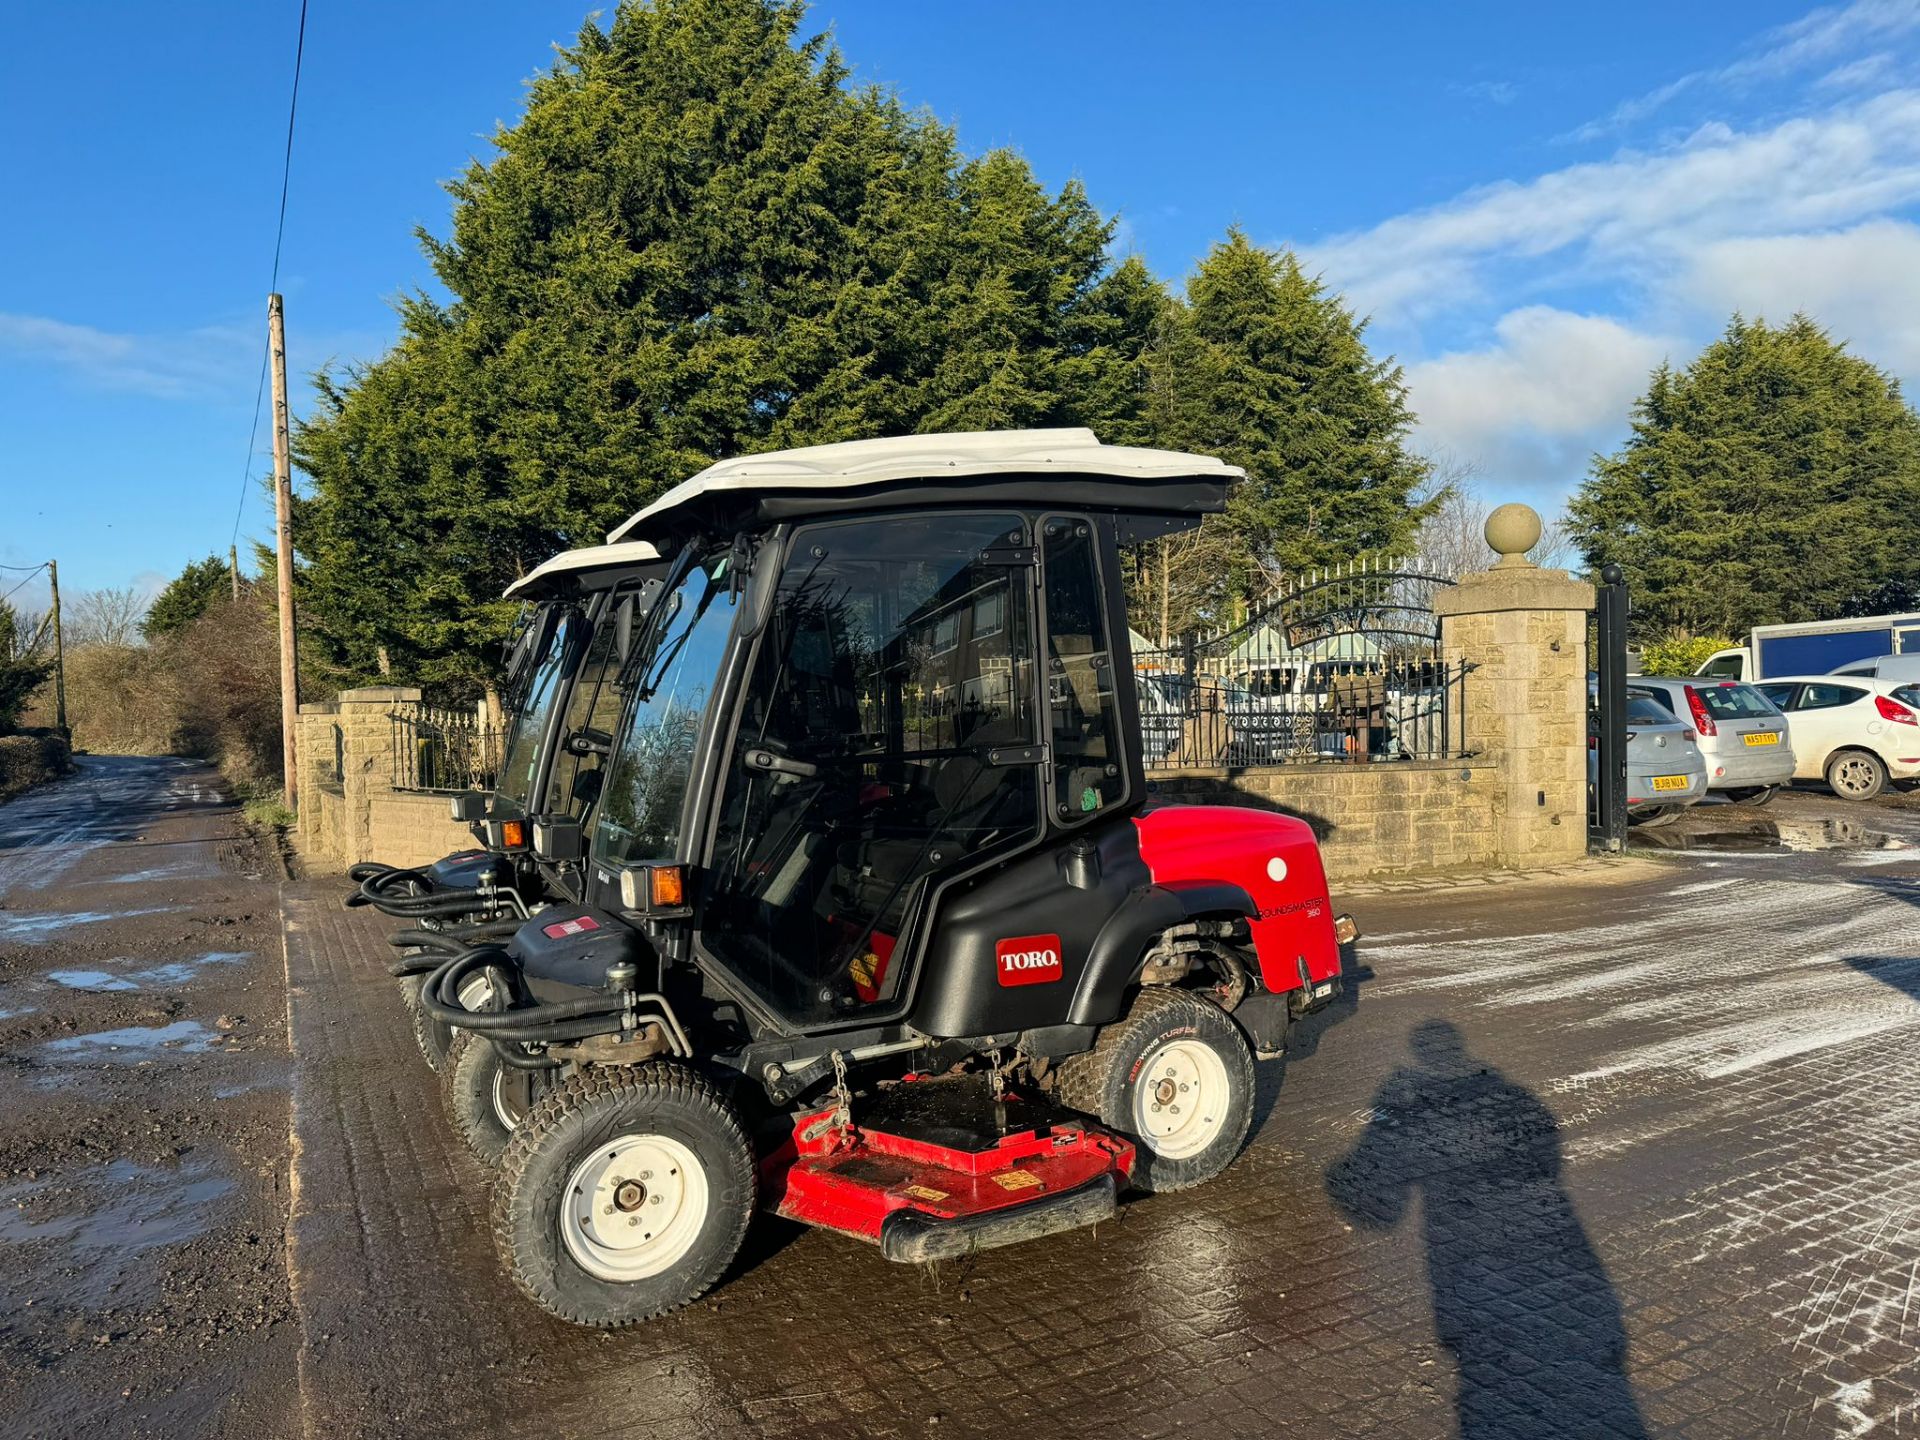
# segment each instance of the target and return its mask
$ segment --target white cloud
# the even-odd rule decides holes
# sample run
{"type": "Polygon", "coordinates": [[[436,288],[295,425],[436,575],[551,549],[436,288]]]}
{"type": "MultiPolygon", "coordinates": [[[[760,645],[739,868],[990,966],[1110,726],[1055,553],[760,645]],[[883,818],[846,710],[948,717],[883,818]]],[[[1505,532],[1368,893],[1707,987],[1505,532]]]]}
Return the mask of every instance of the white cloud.
{"type": "Polygon", "coordinates": [[[1644,390],[1650,371],[1678,348],[1673,340],[1640,332],[1614,319],[1531,305],[1505,314],[1495,325],[1494,342],[1484,349],[1454,352],[1407,366],[1406,376],[1419,423],[1416,444],[1427,453],[1444,454],[1474,466],[1490,490],[1559,495],[1576,484],[1592,450],[1609,444],[1624,430],[1631,403],[1644,390]]]}
{"type": "MultiPolygon", "coordinates": [[[[1582,126],[1566,138],[1592,140],[1627,129],[1687,91],[1710,88],[1739,90],[1756,82],[1777,78],[1816,64],[1827,63],[1860,47],[1880,44],[1920,29],[1920,0],[1854,0],[1850,4],[1815,10],[1798,20],[1764,33],[1754,44],[1751,53],[1726,65],[1686,73],[1644,94],[1619,103],[1607,116],[1582,126]]],[[[1827,78],[1832,79],[1877,57],[1838,66],[1827,78]]]]}
{"type": "Polygon", "coordinates": [[[1855,353],[1910,380],[1920,380],[1920,225],[1884,217],[1840,231],[1734,238],[1700,247],[1671,281],[1671,300],[1719,321],[1735,310],[1779,322],[1802,310],[1852,347],[1855,353]]]}
{"type": "Polygon", "coordinates": [[[58,367],[102,388],[168,398],[195,395],[231,382],[237,367],[244,366],[245,337],[232,327],[204,327],[172,336],[145,336],[113,332],[42,316],[0,313],[0,354],[58,367]]]}
{"type": "MultiPolygon", "coordinates": [[[[181,331],[143,334],[116,332],[45,316],[0,312],[0,361],[12,359],[59,370],[94,388],[168,399],[250,403],[257,387],[267,331],[264,304],[257,319],[209,324],[181,331]]],[[[304,377],[322,363],[381,353],[389,339],[362,332],[311,333],[289,324],[289,374],[297,412],[305,395],[304,377]]]]}
{"type": "Polygon", "coordinates": [[[1748,133],[1712,123],[1668,149],[1568,167],[1522,182],[1502,182],[1306,249],[1307,261],[1350,295],[1362,311],[1389,319],[1435,312],[1482,296],[1491,267],[1552,263],[1560,278],[1612,279],[1667,271],[1700,246],[1731,238],[1843,226],[1920,199],[1920,92],[1904,90],[1748,133]]]}

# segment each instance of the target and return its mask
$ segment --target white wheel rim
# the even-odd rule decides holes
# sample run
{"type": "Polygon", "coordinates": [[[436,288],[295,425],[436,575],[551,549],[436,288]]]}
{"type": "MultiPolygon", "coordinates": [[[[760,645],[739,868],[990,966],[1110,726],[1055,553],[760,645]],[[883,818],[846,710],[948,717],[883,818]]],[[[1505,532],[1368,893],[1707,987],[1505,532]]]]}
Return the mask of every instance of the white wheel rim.
{"type": "Polygon", "coordinates": [[[459,987],[457,995],[461,1008],[471,1013],[480,1013],[485,1009],[491,998],[493,988],[485,974],[468,977],[459,987]]]}
{"type": "Polygon", "coordinates": [[[1135,1132],[1158,1157],[1182,1160],[1204,1151],[1222,1131],[1232,1101],[1231,1084],[1225,1064],[1214,1048],[1196,1040],[1182,1039],[1161,1044],[1142,1065],[1135,1082],[1132,1108],[1135,1132]]]}
{"type": "Polygon", "coordinates": [[[637,1281],[662,1273],[680,1261],[694,1246],[708,1214],[709,1190],[703,1167],[688,1146],[662,1135],[627,1134],[599,1146],[571,1173],[564,1197],[560,1226],[565,1249],[580,1267],[595,1278],[616,1283],[637,1281]]]}
{"type": "Polygon", "coordinates": [[[520,1115],[507,1090],[507,1085],[510,1078],[506,1064],[496,1059],[491,1089],[494,1110],[497,1118],[504,1128],[510,1132],[519,1125],[520,1115]]]}

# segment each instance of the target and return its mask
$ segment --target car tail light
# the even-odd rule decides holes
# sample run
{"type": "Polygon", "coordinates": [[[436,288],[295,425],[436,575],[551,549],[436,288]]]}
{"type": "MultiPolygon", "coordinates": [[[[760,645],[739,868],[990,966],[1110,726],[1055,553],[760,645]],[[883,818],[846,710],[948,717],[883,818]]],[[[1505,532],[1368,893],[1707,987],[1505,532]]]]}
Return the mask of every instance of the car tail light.
{"type": "Polygon", "coordinates": [[[1717,726],[1695,687],[1691,685],[1683,686],[1696,730],[1702,736],[1717,736],[1717,726]]]}
{"type": "Polygon", "coordinates": [[[1875,695],[1876,709],[1882,718],[1895,723],[1920,726],[1920,717],[1911,709],[1883,695],[1875,695]]]}

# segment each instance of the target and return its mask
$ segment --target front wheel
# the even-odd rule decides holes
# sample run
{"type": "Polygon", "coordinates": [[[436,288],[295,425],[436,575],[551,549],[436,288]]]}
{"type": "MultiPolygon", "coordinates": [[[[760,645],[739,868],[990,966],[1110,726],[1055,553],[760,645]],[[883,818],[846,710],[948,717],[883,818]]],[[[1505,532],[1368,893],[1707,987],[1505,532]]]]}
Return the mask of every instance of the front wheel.
{"type": "Polygon", "coordinates": [[[550,1313],[577,1324],[608,1329],[651,1319],[693,1301],[716,1281],[741,1247],[755,1203],[756,1179],[752,1149],[733,1105],[710,1081],[680,1063],[654,1062],[638,1066],[593,1067],[568,1077],[535,1105],[508,1145],[494,1193],[493,1225],[497,1247],[515,1286],[550,1313]]]}
{"type": "Polygon", "coordinates": [[[456,1030],[441,1071],[443,1098],[449,1119],[476,1158],[490,1166],[499,1165],[514,1132],[531,1109],[537,1087],[545,1083],[538,1072],[505,1064],[494,1044],[472,1031],[456,1030]]]}
{"type": "Polygon", "coordinates": [[[1862,750],[1844,750],[1829,759],[1826,769],[1827,783],[1836,795],[1846,800],[1863,801],[1875,798],[1885,789],[1888,779],[1887,768],[1876,754],[1862,750]]]}
{"type": "Polygon", "coordinates": [[[1056,1092],[1062,1104],[1098,1118],[1103,1125],[1132,1139],[1138,1148],[1131,1183],[1153,1193],[1187,1188],[1219,1175],[1239,1153],[1252,1122],[1254,1061],[1243,1031],[1219,1006],[1190,992],[1149,986],[1138,993],[1126,1017],[1103,1030],[1093,1050],[1062,1062],[1056,1092]]]}

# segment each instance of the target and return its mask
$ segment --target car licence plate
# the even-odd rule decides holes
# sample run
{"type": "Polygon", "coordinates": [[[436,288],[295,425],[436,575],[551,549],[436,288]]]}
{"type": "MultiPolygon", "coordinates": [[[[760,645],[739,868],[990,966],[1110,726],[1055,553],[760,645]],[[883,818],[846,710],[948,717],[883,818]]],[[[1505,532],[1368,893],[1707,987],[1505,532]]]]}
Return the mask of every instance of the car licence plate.
{"type": "Polygon", "coordinates": [[[1775,732],[1752,732],[1744,735],[1744,743],[1748,746],[1759,746],[1774,745],[1779,742],[1779,734],[1775,732]]]}
{"type": "Polygon", "coordinates": [[[1687,789],[1689,784],[1688,776],[1656,776],[1651,778],[1651,788],[1656,791],[1683,791],[1687,789]]]}

